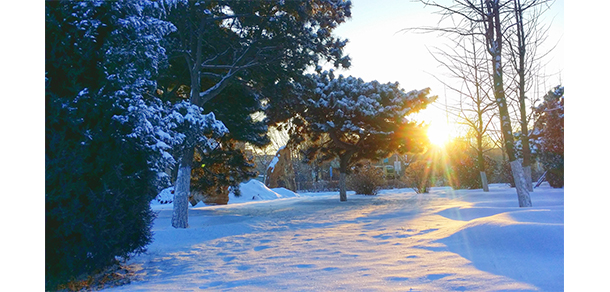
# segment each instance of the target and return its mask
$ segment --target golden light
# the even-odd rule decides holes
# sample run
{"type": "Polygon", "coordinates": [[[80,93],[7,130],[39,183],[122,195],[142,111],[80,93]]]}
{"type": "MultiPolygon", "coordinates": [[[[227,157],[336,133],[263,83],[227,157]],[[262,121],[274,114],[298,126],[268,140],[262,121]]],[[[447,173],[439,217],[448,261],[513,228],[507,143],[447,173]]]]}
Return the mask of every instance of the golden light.
{"type": "Polygon", "coordinates": [[[448,141],[449,137],[449,130],[446,124],[444,123],[436,123],[432,122],[429,127],[427,133],[429,139],[431,143],[437,146],[442,146],[448,141]]]}

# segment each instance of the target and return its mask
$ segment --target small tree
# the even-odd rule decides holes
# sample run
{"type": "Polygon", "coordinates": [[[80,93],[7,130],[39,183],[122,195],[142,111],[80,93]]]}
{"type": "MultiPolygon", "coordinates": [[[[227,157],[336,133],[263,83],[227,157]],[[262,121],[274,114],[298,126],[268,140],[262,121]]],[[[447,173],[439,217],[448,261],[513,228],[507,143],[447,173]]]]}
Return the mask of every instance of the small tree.
{"type": "Polygon", "coordinates": [[[345,181],[349,168],[365,158],[374,161],[386,157],[395,152],[400,153],[423,150],[427,139],[425,133],[426,128],[421,124],[408,120],[406,116],[422,109],[435,100],[437,96],[428,97],[429,89],[406,92],[396,83],[382,84],[376,81],[368,82],[352,77],[335,77],[332,71],[310,75],[307,81],[294,87],[296,95],[293,100],[294,116],[290,131],[292,144],[307,141],[311,144],[306,150],[307,156],[312,159],[317,156],[322,162],[338,158],[340,163],[340,201],[347,201],[345,181]]]}
{"type": "Polygon", "coordinates": [[[403,180],[404,180],[408,187],[412,188],[417,193],[428,193],[430,188],[432,185],[432,174],[431,162],[427,160],[419,160],[410,163],[406,168],[403,180]]]}

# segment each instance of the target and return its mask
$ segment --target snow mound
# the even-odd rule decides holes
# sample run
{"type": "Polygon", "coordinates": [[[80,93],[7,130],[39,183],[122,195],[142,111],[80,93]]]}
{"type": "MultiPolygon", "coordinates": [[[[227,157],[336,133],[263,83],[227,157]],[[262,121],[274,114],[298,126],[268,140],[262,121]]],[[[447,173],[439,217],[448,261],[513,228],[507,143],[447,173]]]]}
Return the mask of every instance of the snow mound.
{"type": "Polygon", "coordinates": [[[245,183],[241,183],[240,186],[241,196],[237,197],[232,191],[229,195],[229,204],[236,203],[241,203],[255,201],[272,200],[284,198],[299,197],[299,195],[287,189],[283,188],[277,188],[271,189],[266,186],[261,182],[255,179],[253,179],[245,183]]]}
{"type": "Polygon", "coordinates": [[[279,194],[283,198],[300,197],[300,195],[288,189],[284,188],[272,188],[271,190],[279,194]]]}
{"type": "Polygon", "coordinates": [[[173,189],[174,191],[174,186],[170,186],[170,187],[163,189],[151,202],[151,204],[155,205],[162,204],[171,204],[173,201],[174,196],[173,189]]]}
{"type": "MultiPolygon", "coordinates": [[[[276,188],[270,189],[261,182],[255,179],[253,179],[245,183],[240,183],[241,196],[237,197],[232,191],[229,195],[229,200],[228,204],[249,202],[254,201],[263,201],[287,198],[300,197],[300,195],[292,191],[285,188],[276,188]]],[[[153,205],[171,204],[173,202],[174,194],[173,195],[174,185],[165,189],[163,189],[151,203],[153,205]]],[[[200,202],[201,206],[206,204],[200,202]]]]}

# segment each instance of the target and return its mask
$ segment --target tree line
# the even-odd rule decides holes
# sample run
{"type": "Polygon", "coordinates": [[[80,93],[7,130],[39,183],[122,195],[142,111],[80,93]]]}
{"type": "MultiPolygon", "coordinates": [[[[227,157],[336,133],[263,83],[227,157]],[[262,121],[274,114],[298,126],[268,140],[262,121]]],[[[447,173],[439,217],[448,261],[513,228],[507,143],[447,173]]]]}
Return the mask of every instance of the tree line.
{"type": "MultiPolygon", "coordinates": [[[[448,88],[460,96],[459,102],[448,111],[462,124],[466,126],[474,140],[471,145],[476,154],[477,167],[480,172],[482,188],[487,191],[486,180],[485,153],[489,148],[484,145],[487,137],[494,136],[510,165],[513,184],[516,188],[520,207],[532,206],[529,193],[533,191],[532,174],[531,167],[537,157],[544,160],[546,156],[541,153],[541,144],[557,144],[559,139],[563,143],[563,120],[555,124],[547,124],[540,121],[541,115],[537,103],[547,103],[532,95],[536,94],[532,89],[542,80],[548,77],[543,75],[544,58],[550,51],[542,52],[538,50],[548,37],[549,25],[542,22],[543,16],[554,2],[550,0],[483,0],[477,1],[467,0],[453,1],[449,4],[443,2],[423,0],[419,2],[434,9],[441,17],[437,26],[410,28],[406,30],[430,33],[438,33],[450,42],[446,48],[436,48],[432,53],[435,58],[456,82],[450,82],[445,79],[437,78],[448,88]],[[543,126],[551,128],[562,128],[554,136],[541,141],[540,134],[543,126]]],[[[559,92],[557,88],[561,88],[561,95],[555,98],[563,100],[563,86],[558,86],[552,91],[559,92]]],[[[554,150],[563,160],[563,148],[554,150]]],[[[553,173],[560,174],[554,168],[553,173]]]]}

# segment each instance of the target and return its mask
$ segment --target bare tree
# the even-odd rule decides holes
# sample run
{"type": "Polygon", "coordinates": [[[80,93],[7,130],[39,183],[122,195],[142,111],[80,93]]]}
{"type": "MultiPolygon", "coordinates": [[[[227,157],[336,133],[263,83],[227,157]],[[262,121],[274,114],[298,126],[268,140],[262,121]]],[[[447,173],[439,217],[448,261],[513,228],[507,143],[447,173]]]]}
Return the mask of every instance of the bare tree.
{"type": "Polygon", "coordinates": [[[438,8],[438,13],[442,16],[438,26],[419,28],[419,30],[434,32],[439,32],[450,35],[469,36],[477,36],[484,43],[488,54],[491,67],[493,95],[496,103],[500,120],[500,126],[507,156],[511,166],[511,170],[514,178],[520,207],[531,207],[532,205],[529,193],[526,184],[521,163],[517,159],[514,146],[514,139],[504,84],[503,61],[503,54],[504,34],[509,28],[507,18],[512,17],[507,8],[511,1],[491,0],[456,0],[450,5],[440,4],[434,1],[421,0],[423,4],[438,8]],[[450,21],[450,26],[441,26],[440,24],[450,21]]]}
{"type": "Polygon", "coordinates": [[[551,51],[539,55],[537,49],[547,39],[549,26],[543,26],[540,21],[540,17],[549,9],[549,5],[554,1],[548,0],[512,0],[512,8],[514,15],[509,33],[505,35],[505,41],[508,45],[509,62],[513,70],[513,80],[515,95],[519,105],[518,112],[519,121],[521,132],[520,138],[522,153],[524,174],[526,181],[526,185],[529,191],[533,191],[531,171],[531,166],[532,162],[528,127],[531,117],[531,110],[529,116],[527,110],[526,94],[531,88],[536,76],[541,70],[541,59],[551,51]]]}
{"type": "Polygon", "coordinates": [[[475,143],[468,143],[477,152],[477,167],[480,173],[482,187],[484,191],[489,191],[483,153],[487,150],[484,141],[488,129],[493,119],[495,109],[495,104],[490,97],[491,85],[488,65],[487,55],[476,35],[472,34],[468,36],[457,35],[453,37],[446,49],[441,49],[434,53],[432,57],[450,72],[450,77],[459,80],[460,87],[455,86],[443,80],[436,78],[442,83],[460,96],[459,104],[451,110],[457,111],[458,123],[467,126],[475,139],[475,143]]]}

